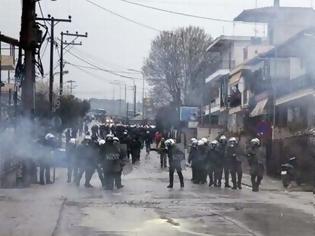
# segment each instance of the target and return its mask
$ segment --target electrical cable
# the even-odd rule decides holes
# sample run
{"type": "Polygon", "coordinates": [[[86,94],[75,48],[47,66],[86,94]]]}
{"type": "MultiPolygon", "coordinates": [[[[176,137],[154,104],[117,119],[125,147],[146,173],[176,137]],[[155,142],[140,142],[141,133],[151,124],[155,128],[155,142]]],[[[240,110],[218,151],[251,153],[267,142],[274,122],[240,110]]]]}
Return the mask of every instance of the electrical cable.
{"type": "MultiPolygon", "coordinates": [[[[250,24],[254,24],[250,22],[239,21],[235,22],[235,21],[217,18],[208,17],[191,14],[187,13],[170,10],[160,8],[144,4],[130,1],[126,0],[118,0],[120,1],[129,4],[138,6],[149,9],[166,13],[171,14],[177,15],[194,18],[213,21],[219,22],[230,23],[235,23],[250,24]]],[[[263,24],[262,22],[261,24],[263,24]]]]}
{"type": "Polygon", "coordinates": [[[107,69],[97,66],[94,64],[88,61],[73,53],[69,51],[68,53],[79,60],[91,66],[100,70],[116,76],[123,78],[131,79],[136,80],[142,80],[141,78],[128,76],[117,73],[111,70],[107,69]]]}
{"type": "MultiPolygon", "coordinates": [[[[108,67],[115,67],[120,68],[126,71],[124,72],[120,72],[116,71],[117,73],[134,74],[139,74],[139,69],[134,69],[130,67],[126,67],[109,61],[103,61],[103,65],[105,65],[109,64],[108,67]]],[[[103,58],[99,58],[92,54],[83,50],[81,49],[83,48],[74,48],[72,49],[81,55],[85,55],[83,56],[86,57],[90,58],[94,61],[99,61],[104,60],[103,58]]]]}
{"type": "MultiPolygon", "coordinates": [[[[82,68],[94,70],[100,71],[104,71],[99,69],[100,68],[97,68],[90,66],[79,65],[68,62],[65,63],[73,66],[76,66],[82,68]]],[[[121,71],[113,71],[112,69],[112,72],[117,73],[127,73],[132,74],[131,72],[121,71]]]]}
{"type": "Polygon", "coordinates": [[[161,32],[162,31],[158,29],[148,25],[141,23],[129,18],[119,14],[98,4],[90,0],[84,0],[91,4],[111,14],[121,18],[125,20],[133,23],[139,26],[152,30],[157,32],[161,32]]]}

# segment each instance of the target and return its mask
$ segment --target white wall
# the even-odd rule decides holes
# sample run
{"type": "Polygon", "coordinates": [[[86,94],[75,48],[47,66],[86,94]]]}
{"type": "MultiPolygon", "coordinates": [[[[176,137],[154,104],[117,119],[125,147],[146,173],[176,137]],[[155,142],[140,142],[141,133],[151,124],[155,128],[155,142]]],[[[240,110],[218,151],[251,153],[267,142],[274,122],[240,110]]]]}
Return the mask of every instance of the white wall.
{"type": "Polygon", "coordinates": [[[301,62],[301,59],[297,58],[292,58],[294,57],[290,58],[290,79],[294,79],[299,77],[305,74],[306,72],[306,70],[304,66],[301,62]]]}

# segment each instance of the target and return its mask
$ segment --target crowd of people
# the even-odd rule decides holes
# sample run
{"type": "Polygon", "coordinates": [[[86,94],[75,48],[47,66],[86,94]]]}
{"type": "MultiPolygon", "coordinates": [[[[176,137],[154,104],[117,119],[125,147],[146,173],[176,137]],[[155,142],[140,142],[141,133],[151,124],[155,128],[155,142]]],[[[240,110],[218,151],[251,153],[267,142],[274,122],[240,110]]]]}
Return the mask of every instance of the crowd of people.
{"type": "Polygon", "coordinates": [[[257,138],[250,139],[250,144],[246,151],[241,150],[237,138],[233,137],[228,139],[223,135],[217,139],[210,142],[205,138],[198,140],[194,138],[191,141],[191,146],[188,161],[191,165],[192,169],[192,182],[195,184],[206,184],[209,177],[209,186],[212,186],[220,188],[222,179],[224,179],[224,187],[228,188],[232,187],[233,190],[242,189],[242,178],[243,174],[242,165],[245,156],[249,164],[252,186],[252,190],[255,192],[259,191],[259,187],[264,175],[265,165],[265,155],[264,150],[261,145],[261,141],[257,138]],[[230,186],[230,176],[232,181],[232,186],[230,186]]]}
{"type": "Polygon", "coordinates": [[[125,126],[121,125],[117,126],[109,125],[93,125],[90,130],[85,127],[85,136],[81,142],[70,132],[66,131],[66,154],[68,162],[68,176],[67,183],[73,181],[78,186],[83,175],[85,172],[85,181],[84,186],[88,188],[93,186],[90,183],[92,175],[96,171],[104,189],[111,190],[115,187],[118,189],[123,187],[121,181],[121,177],[124,166],[129,162],[130,158],[133,165],[140,161],[140,155],[141,149],[145,146],[147,154],[149,153],[153,142],[153,128],[148,126],[143,127],[131,126],[125,126]]]}
{"type": "MultiPolygon", "coordinates": [[[[156,143],[154,150],[158,152],[160,156],[160,167],[165,168],[169,167],[169,183],[168,188],[173,188],[174,180],[174,173],[177,172],[180,182],[180,187],[184,189],[184,179],[182,170],[186,164],[185,151],[177,144],[175,140],[168,135],[164,135],[153,128],[148,126],[122,126],[94,125],[90,128],[86,128],[84,137],[82,141],[70,132],[66,131],[66,154],[68,171],[67,178],[68,183],[73,182],[79,186],[84,173],[85,179],[84,186],[88,188],[93,187],[90,182],[94,173],[97,172],[100,181],[104,189],[111,190],[115,188],[119,189],[123,187],[121,178],[124,167],[129,163],[136,164],[140,159],[140,151],[144,148],[148,156],[152,148],[152,143],[156,143]]],[[[221,187],[224,179],[224,187],[235,189],[242,189],[242,179],[243,173],[242,166],[242,162],[246,159],[249,165],[253,191],[257,192],[264,175],[265,155],[264,150],[261,145],[261,141],[257,138],[250,140],[250,144],[246,151],[242,151],[237,139],[238,138],[221,135],[218,139],[209,142],[207,138],[203,138],[199,140],[192,138],[187,163],[191,165],[192,171],[192,177],[191,181],[195,184],[204,184],[208,183],[210,187],[221,187]],[[231,178],[232,186],[229,184],[231,178]]],[[[52,182],[50,178],[50,171],[46,161],[40,161],[40,183],[43,184],[52,182]]],[[[45,155],[49,157],[50,149],[54,149],[55,143],[53,134],[47,134],[44,139],[45,155]]]]}

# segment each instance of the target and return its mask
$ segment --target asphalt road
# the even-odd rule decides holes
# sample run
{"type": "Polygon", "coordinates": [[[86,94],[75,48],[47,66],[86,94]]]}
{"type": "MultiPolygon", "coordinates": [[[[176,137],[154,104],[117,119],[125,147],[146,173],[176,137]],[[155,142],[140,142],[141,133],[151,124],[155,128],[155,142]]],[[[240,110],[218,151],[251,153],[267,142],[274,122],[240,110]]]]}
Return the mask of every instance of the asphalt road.
{"type": "Polygon", "coordinates": [[[102,190],[96,173],[93,178],[92,183],[95,187],[91,189],[87,189],[82,186],[78,188],[72,184],[66,184],[65,170],[58,170],[56,184],[44,186],[35,185],[27,189],[0,189],[0,236],[31,236],[35,235],[48,236],[94,236],[117,235],[157,236],[166,235],[170,236],[179,235],[187,236],[194,235],[231,235],[235,236],[252,235],[296,236],[315,235],[315,216],[314,201],[312,193],[297,192],[291,193],[280,191],[262,191],[258,193],[254,193],[246,186],[240,191],[210,188],[206,185],[193,185],[190,181],[191,174],[189,169],[184,172],[185,180],[185,188],[180,190],[177,175],[175,178],[176,182],[173,190],[168,190],[168,171],[159,169],[159,159],[155,153],[151,153],[149,158],[142,157],[141,163],[135,166],[130,174],[123,177],[124,189],[112,192],[102,190]]]}

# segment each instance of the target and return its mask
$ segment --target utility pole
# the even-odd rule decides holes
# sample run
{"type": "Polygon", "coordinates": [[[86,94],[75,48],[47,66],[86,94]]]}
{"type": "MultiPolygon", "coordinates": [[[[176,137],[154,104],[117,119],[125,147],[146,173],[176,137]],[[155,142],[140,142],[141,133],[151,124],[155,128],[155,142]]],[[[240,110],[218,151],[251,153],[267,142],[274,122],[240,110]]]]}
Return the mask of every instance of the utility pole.
{"type": "Polygon", "coordinates": [[[73,84],[77,81],[71,80],[70,80],[66,82],[70,84],[70,94],[72,95],[74,87],[74,85],[73,84]]]}
{"type": "Polygon", "coordinates": [[[57,24],[61,22],[71,22],[71,16],[68,17],[68,19],[56,19],[50,15],[48,15],[48,18],[36,18],[36,20],[41,21],[49,21],[51,26],[50,33],[50,68],[49,87],[49,101],[50,111],[53,112],[53,92],[54,74],[53,70],[54,64],[53,66],[54,60],[54,43],[55,45],[54,36],[54,29],[57,24]]]}
{"type": "Polygon", "coordinates": [[[24,115],[30,117],[33,112],[35,107],[34,102],[34,93],[35,71],[35,55],[36,51],[35,28],[36,28],[35,21],[35,16],[36,18],[35,11],[36,7],[35,6],[36,1],[32,0],[23,0],[22,5],[21,31],[20,34],[20,48],[24,48],[24,76],[22,84],[22,103],[23,111],[24,115]]]}
{"type": "Polygon", "coordinates": [[[134,85],[134,118],[136,115],[136,85],[134,85]]]}
{"type": "Polygon", "coordinates": [[[74,33],[70,33],[67,31],[65,32],[61,32],[61,44],[60,51],[61,49],[60,56],[60,83],[59,96],[62,97],[63,93],[63,77],[64,59],[64,50],[67,46],[72,45],[76,45],[81,46],[83,42],[77,43],[73,41],[77,38],[82,37],[88,38],[88,34],[87,32],[84,34],[79,34],[77,31],[74,35],[74,33]],[[69,36],[76,37],[76,38],[70,42],[64,41],[64,36],[69,36]]]}
{"type": "Polygon", "coordinates": [[[0,121],[1,123],[2,115],[2,88],[3,84],[2,79],[2,52],[1,47],[2,45],[0,40],[0,121]]]}
{"type": "Polygon", "coordinates": [[[142,88],[142,119],[144,122],[145,118],[145,83],[144,76],[142,73],[142,79],[143,79],[142,83],[143,81],[142,88]]]}

